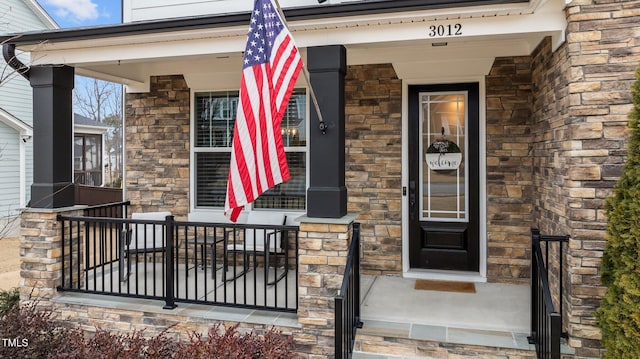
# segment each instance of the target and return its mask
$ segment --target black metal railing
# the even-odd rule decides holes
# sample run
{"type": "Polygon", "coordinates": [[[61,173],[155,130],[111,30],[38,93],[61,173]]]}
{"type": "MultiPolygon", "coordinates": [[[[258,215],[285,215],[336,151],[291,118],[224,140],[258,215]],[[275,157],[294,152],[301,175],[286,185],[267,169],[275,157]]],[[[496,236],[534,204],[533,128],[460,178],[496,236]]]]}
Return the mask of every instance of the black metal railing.
{"type": "Polygon", "coordinates": [[[84,216],[89,217],[98,217],[121,218],[127,218],[129,210],[130,205],[130,201],[123,202],[119,202],[111,203],[100,205],[91,206],[84,209],[84,216]]]}
{"type": "Polygon", "coordinates": [[[177,302],[199,303],[279,311],[296,312],[298,305],[297,255],[298,251],[298,226],[252,225],[220,223],[203,223],[176,221],[172,215],[159,220],[79,216],[58,216],[62,226],[62,252],[63,262],[61,291],[71,291],[164,300],[166,309],[174,308],[177,302]]]}
{"type": "Polygon", "coordinates": [[[362,323],[360,319],[360,223],[353,223],[353,227],[352,240],[350,245],[342,284],[339,292],[335,299],[335,355],[336,359],[351,358],[357,329],[362,327],[362,323]]]}
{"type": "Polygon", "coordinates": [[[570,236],[557,236],[541,235],[538,229],[532,228],[532,251],[531,292],[531,335],[528,339],[530,344],[535,344],[537,358],[544,359],[561,359],[561,338],[567,336],[563,332],[563,311],[562,307],[563,297],[563,243],[568,242],[570,236]],[[557,243],[558,267],[557,275],[558,303],[559,310],[556,310],[551,292],[549,276],[551,266],[549,252],[553,243],[557,243]],[[544,241],[545,254],[543,258],[542,244],[544,241]]]}

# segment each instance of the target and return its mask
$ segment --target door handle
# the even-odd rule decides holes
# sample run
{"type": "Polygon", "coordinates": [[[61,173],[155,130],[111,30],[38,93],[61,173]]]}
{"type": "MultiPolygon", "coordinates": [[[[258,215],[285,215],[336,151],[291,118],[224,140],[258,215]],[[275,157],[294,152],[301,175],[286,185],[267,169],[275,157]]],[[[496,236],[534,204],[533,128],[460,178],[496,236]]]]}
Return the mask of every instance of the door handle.
{"type": "Polygon", "coordinates": [[[410,214],[410,219],[414,220],[415,216],[416,191],[416,185],[415,180],[411,180],[409,184],[409,194],[410,214]]]}
{"type": "Polygon", "coordinates": [[[411,180],[409,186],[410,192],[409,196],[410,200],[410,205],[412,208],[415,204],[416,198],[415,189],[416,191],[416,185],[415,180],[411,180]]]}

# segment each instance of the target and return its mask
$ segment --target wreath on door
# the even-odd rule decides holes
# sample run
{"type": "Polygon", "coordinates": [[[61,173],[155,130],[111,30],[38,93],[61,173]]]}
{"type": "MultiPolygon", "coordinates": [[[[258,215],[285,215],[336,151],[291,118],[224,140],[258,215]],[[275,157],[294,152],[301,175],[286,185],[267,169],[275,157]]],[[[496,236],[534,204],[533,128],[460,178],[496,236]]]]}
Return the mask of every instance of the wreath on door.
{"type": "Polygon", "coordinates": [[[460,165],[462,160],[462,154],[460,148],[455,142],[447,140],[445,134],[444,127],[442,127],[442,137],[439,139],[431,143],[426,152],[425,159],[428,167],[435,171],[444,171],[457,169],[460,165]]]}

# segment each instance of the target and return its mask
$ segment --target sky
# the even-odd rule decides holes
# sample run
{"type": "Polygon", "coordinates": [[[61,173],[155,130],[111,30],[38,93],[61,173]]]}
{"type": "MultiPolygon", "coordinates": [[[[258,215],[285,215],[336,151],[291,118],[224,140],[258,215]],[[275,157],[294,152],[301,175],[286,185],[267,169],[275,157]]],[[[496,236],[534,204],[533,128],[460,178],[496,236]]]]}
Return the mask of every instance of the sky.
{"type": "Polygon", "coordinates": [[[58,24],[62,28],[68,28],[109,24],[116,24],[121,23],[121,0],[36,0],[58,24]]]}

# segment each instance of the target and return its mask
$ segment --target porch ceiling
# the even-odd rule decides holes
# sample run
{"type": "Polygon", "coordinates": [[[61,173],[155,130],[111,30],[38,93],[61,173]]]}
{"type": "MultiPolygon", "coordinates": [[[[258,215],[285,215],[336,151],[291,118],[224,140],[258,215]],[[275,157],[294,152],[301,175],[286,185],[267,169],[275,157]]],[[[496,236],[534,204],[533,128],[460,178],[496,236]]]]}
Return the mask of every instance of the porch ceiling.
{"type": "MultiPolygon", "coordinates": [[[[563,11],[564,0],[548,0],[519,4],[497,5],[450,9],[434,9],[430,10],[292,21],[290,28],[304,56],[306,47],[341,44],[348,48],[348,64],[393,63],[400,78],[429,77],[433,74],[472,72],[477,75],[485,73],[495,57],[528,55],[545,36],[551,36],[556,46],[563,42],[566,23],[563,11]],[[448,28],[459,25],[460,35],[429,35],[434,26],[448,28]],[[447,46],[435,47],[431,44],[446,42],[447,46]]],[[[66,40],[18,44],[20,50],[31,52],[32,64],[65,64],[75,67],[77,74],[123,83],[133,92],[147,91],[149,77],[155,75],[184,74],[191,89],[236,88],[240,75],[242,53],[246,39],[246,26],[228,26],[203,29],[171,30],[149,34],[122,34],[99,38],[84,39],[80,37],[66,40]]]]}

